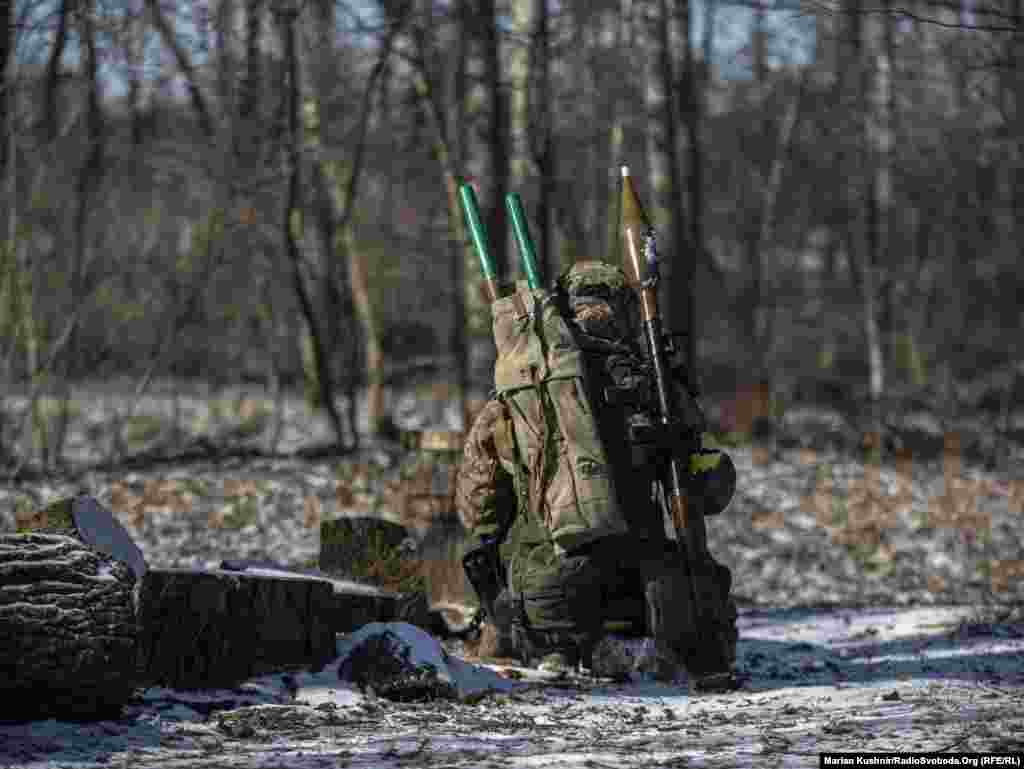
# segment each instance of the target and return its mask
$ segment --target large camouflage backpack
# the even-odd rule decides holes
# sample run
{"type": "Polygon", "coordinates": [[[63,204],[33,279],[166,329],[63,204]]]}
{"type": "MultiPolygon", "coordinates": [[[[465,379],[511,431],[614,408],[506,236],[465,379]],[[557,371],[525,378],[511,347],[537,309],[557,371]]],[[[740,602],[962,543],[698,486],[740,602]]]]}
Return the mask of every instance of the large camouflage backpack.
{"type": "Polygon", "coordinates": [[[607,451],[598,427],[597,417],[587,384],[583,355],[568,324],[558,292],[530,288],[522,281],[513,295],[497,300],[492,306],[494,336],[498,354],[495,366],[495,389],[511,423],[515,460],[510,468],[516,481],[517,493],[531,514],[539,515],[556,545],[568,552],[605,536],[627,532],[628,528],[619,508],[607,451]]]}
{"type": "MultiPolygon", "coordinates": [[[[568,550],[602,536],[625,531],[650,539],[664,538],[665,522],[654,504],[636,504],[657,494],[658,453],[664,449],[649,439],[655,418],[653,382],[641,343],[635,294],[620,269],[598,260],[578,262],[560,276],[553,291],[531,290],[521,281],[516,293],[493,304],[494,334],[498,355],[495,370],[495,388],[511,419],[518,462],[511,469],[531,510],[538,510],[557,544],[568,550]]],[[[703,498],[705,514],[717,514],[729,503],[735,486],[734,468],[726,455],[712,450],[690,458],[690,490],[703,498]]],[[[687,421],[704,423],[694,398],[680,398],[680,407],[692,409],[687,421]]]]}

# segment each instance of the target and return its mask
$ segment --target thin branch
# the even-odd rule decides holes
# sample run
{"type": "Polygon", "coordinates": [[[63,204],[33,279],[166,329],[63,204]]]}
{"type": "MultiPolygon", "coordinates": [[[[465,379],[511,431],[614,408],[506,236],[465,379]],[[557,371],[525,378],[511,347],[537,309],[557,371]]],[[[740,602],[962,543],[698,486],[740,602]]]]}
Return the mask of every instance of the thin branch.
{"type": "Polygon", "coordinates": [[[186,78],[189,92],[193,107],[197,114],[204,134],[211,139],[214,135],[214,128],[206,102],[198,83],[197,74],[187,53],[179,43],[170,24],[163,14],[159,6],[158,0],[145,0],[155,26],[164,42],[173,53],[179,69],[186,78]]]}
{"type": "Polygon", "coordinates": [[[337,226],[339,230],[347,227],[354,213],[355,203],[355,195],[365,155],[366,136],[368,131],[372,100],[376,84],[384,70],[394,47],[395,38],[403,26],[407,17],[402,17],[392,21],[382,42],[380,52],[368,79],[360,103],[360,115],[351,172],[346,184],[344,200],[345,207],[342,212],[337,226]]]}
{"type": "MultiPolygon", "coordinates": [[[[1004,26],[992,24],[975,24],[967,25],[960,23],[954,23],[944,22],[937,19],[921,16],[903,8],[893,8],[890,15],[907,18],[918,22],[944,28],[968,31],[1003,32],[1012,33],[1016,31],[1014,26],[1004,26]]],[[[880,9],[876,10],[868,9],[865,13],[885,14],[886,10],[880,9]]]]}
{"type": "MultiPolygon", "coordinates": [[[[858,13],[865,15],[886,15],[896,18],[906,18],[924,24],[932,25],[944,28],[968,31],[1005,32],[1013,33],[1018,29],[1014,25],[978,24],[967,24],[943,21],[937,18],[920,14],[902,7],[890,7],[878,6],[860,8],[858,13]]],[[[803,0],[805,8],[811,11],[829,14],[839,14],[838,5],[820,0],[803,0]]],[[[1010,22],[1014,22],[1016,18],[1013,13],[1001,11],[994,8],[987,7],[973,9],[974,16],[1001,19],[1005,19],[1010,22]]],[[[962,9],[960,4],[955,2],[929,2],[930,7],[955,12],[958,16],[962,9]]]]}

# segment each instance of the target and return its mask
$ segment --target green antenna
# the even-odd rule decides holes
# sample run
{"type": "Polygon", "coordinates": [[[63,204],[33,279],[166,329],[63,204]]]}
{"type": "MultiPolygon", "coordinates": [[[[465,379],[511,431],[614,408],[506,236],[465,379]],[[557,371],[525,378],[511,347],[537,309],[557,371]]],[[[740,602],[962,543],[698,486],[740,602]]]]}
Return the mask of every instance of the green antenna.
{"type": "Polygon", "coordinates": [[[475,194],[471,185],[464,183],[459,187],[459,198],[465,220],[479,258],[489,297],[492,302],[499,298],[499,294],[496,270],[488,249],[486,232],[482,223],[475,194]]]}
{"type": "Polygon", "coordinates": [[[534,244],[530,235],[525,215],[519,194],[514,192],[506,194],[506,206],[511,218],[514,232],[524,271],[526,275],[528,284],[531,289],[541,289],[541,280],[536,261],[536,254],[534,244]]]}

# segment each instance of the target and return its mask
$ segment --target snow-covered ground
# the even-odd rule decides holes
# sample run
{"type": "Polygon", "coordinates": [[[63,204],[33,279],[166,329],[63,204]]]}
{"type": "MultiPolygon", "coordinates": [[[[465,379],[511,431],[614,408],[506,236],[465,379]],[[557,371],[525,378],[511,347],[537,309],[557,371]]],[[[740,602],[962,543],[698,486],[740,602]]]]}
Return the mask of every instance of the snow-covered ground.
{"type": "Polygon", "coordinates": [[[339,639],[338,657],[318,673],[302,672],[261,677],[234,689],[194,692],[147,689],[122,720],[80,725],[53,721],[0,725],[0,766],[36,769],[71,767],[284,769],[438,767],[817,767],[820,751],[1024,751],[1024,624],[971,624],[971,611],[954,606],[914,609],[842,610],[742,610],[740,620],[739,666],[744,687],[736,693],[690,696],[685,680],[671,686],[643,680],[620,684],[581,676],[558,681],[532,670],[471,664],[452,655],[420,631],[414,656],[438,665],[465,697],[464,701],[400,704],[365,695],[338,679],[337,670],[356,637],[339,639]]]}

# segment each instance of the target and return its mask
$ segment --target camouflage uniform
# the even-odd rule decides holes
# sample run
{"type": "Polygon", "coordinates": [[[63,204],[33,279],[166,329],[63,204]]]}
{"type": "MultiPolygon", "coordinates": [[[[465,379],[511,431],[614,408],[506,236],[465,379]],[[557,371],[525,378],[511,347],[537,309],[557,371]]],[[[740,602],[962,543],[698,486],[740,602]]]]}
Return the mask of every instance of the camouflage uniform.
{"type": "MultiPolygon", "coordinates": [[[[575,646],[585,648],[599,635],[603,621],[613,619],[642,624],[645,563],[660,556],[668,544],[666,537],[643,537],[634,533],[606,536],[568,553],[557,546],[543,523],[523,505],[518,505],[514,477],[500,457],[504,419],[502,403],[491,399],[478,416],[467,439],[457,485],[457,505],[464,527],[480,540],[508,530],[500,548],[502,561],[508,565],[509,588],[498,600],[501,624],[517,624],[528,630],[534,651],[575,646]]],[[[657,512],[652,504],[649,513],[657,512]]]]}
{"type": "MultiPolygon", "coordinates": [[[[600,633],[605,620],[625,620],[641,626],[644,621],[644,591],[652,576],[678,567],[679,555],[666,536],[662,510],[654,497],[655,463],[639,449],[622,439],[605,439],[608,461],[615,470],[615,494],[620,520],[607,521],[600,535],[568,551],[559,546],[529,503],[529,471],[517,455],[512,423],[505,404],[493,398],[478,415],[467,438],[456,487],[457,509],[467,530],[480,539],[506,533],[500,547],[501,559],[507,566],[509,585],[497,601],[495,624],[521,628],[533,652],[569,648],[585,651],[600,633]]],[[[583,355],[591,402],[604,404],[595,413],[601,435],[621,437],[628,407],[605,403],[597,395],[631,377],[643,355],[635,346],[636,333],[633,294],[620,270],[600,262],[587,262],[573,268],[560,279],[566,314],[583,355]]]]}

